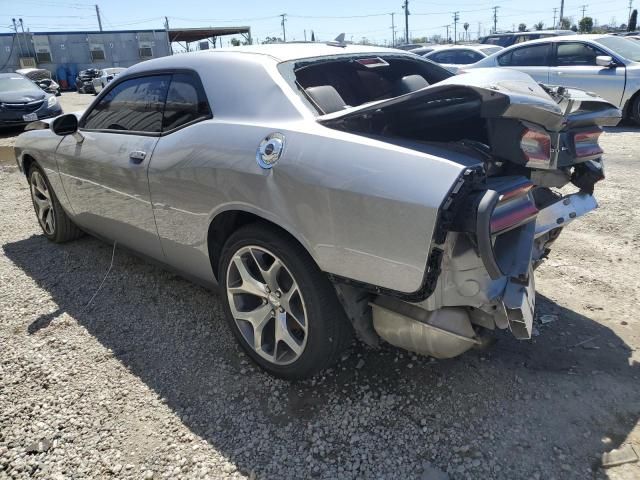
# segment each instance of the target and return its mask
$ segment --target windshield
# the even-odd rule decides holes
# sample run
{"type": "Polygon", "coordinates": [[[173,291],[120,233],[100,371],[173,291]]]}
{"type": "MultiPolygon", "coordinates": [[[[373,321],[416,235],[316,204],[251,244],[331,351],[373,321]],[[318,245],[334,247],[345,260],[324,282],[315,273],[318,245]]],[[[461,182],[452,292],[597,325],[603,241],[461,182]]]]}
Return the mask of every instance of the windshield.
{"type": "Polygon", "coordinates": [[[37,88],[32,82],[21,76],[17,76],[5,77],[0,77],[0,92],[22,92],[33,91],[37,88]]]}
{"type": "Polygon", "coordinates": [[[635,42],[629,39],[621,37],[612,36],[610,37],[604,37],[597,40],[597,42],[608,48],[617,54],[626,59],[637,62],[640,62],[640,42],[635,42]]]}
{"type": "Polygon", "coordinates": [[[308,102],[321,114],[331,113],[338,110],[405,94],[429,86],[452,76],[451,72],[434,63],[414,55],[353,55],[335,56],[281,63],[280,68],[284,76],[290,78],[297,89],[308,102]]]}

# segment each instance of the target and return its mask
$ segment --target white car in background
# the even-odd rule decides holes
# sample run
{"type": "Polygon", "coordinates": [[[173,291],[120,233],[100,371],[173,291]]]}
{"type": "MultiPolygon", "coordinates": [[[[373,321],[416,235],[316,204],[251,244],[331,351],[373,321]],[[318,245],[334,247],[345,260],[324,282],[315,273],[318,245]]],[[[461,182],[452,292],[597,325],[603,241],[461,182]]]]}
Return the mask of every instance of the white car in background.
{"type": "Polygon", "coordinates": [[[113,68],[106,68],[101,70],[100,75],[92,80],[94,88],[94,94],[97,95],[101,90],[105,88],[107,84],[125,70],[125,68],[115,67],[113,68]]]}
{"type": "Polygon", "coordinates": [[[422,55],[426,58],[442,66],[455,73],[462,67],[473,64],[491,55],[503,50],[503,47],[492,45],[481,45],[450,45],[436,46],[429,52],[422,55]]]}
{"type": "Polygon", "coordinates": [[[528,74],[540,83],[581,89],[597,94],[623,110],[623,116],[640,125],[640,42],[619,35],[574,35],[540,39],[512,46],[463,69],[466,71],[478,68],[502,67],[515,69],[528,74]]]}

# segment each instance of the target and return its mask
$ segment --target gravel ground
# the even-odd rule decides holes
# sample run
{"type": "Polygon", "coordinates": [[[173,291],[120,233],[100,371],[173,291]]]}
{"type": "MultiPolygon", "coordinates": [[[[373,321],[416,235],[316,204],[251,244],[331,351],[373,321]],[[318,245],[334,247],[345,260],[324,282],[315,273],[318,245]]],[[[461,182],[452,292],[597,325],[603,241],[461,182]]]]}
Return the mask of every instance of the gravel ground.
{"type": "Polygon", "coordinates": [[[494,345],[445,362],[418,357],[388,347],[375,352],[355,343],[339,364],[310,381],[291,383],[274,379],[256,369],[238,349],[224,323],[217,295],[117,249],[113,269],[93,304],[86,306],[110,264],[112,248],[88,236],[66,245],[53,245],[40,234],[24,178],[11,163],[0,166],[0,345],[0,478],[131,478],[301,478],[536,479],[640,479],[640,463],[601,469],[601,453],[631,443],[640,454],[640,324],[635,316],[640,295],[640,232],[637,153],[640,148],[639,132],[620,128],[606,134],[602,142],[608,152],[607,180],[597,188],[602,208],[566,229],[538,275],[538,315],[555,315],[548,324],[538,320],[532,341],[516,341],[507,333],[498,331],[494,345]]]}

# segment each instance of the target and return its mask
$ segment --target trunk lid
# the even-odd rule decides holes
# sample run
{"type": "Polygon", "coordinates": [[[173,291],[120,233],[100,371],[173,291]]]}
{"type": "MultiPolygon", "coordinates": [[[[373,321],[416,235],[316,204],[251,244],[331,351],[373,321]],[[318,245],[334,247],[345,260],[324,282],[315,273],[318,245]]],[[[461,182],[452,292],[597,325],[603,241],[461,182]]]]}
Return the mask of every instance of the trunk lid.
{"type": "Polygon", "coordinates": [[[319,116],[316,121],[327,126],[336,127],[347,121],[370,116],[389,114],[410,110],[427,109],[431,108],[452,110],[458,105],[466,105],[470,102],[480,102],[481,116],[488,119],[497,118],[517,119],[537,124],[551,132],[558,132],[574,126],[583,125],[614,126],[620,121],[621,113],[617,107],[594,94],[575,89],[542,86],[536,83],[529,75],[510,69],[494,68],[490,69],[475,69],[468,73],[454,76],[430,86],[404,95],[348,108],[341,111],[319,116]]]}

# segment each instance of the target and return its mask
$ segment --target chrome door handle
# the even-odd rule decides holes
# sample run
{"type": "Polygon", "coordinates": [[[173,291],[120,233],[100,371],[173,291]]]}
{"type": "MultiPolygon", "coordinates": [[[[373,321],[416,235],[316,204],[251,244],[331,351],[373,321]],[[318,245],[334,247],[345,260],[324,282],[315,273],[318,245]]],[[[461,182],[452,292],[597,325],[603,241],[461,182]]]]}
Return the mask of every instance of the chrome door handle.
{"type": "Polygon", "coordinates": [[[146,152],[142,151],[134,151],[130,152],[129,157],[134,163],[141,163],[146,157],[146,152]]]}

